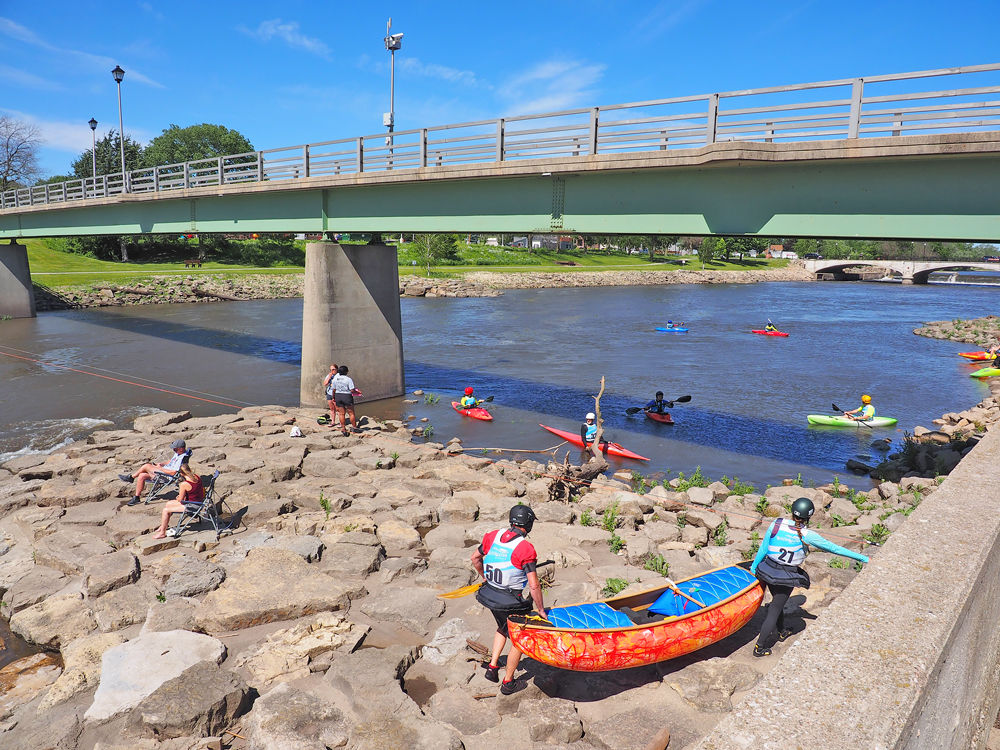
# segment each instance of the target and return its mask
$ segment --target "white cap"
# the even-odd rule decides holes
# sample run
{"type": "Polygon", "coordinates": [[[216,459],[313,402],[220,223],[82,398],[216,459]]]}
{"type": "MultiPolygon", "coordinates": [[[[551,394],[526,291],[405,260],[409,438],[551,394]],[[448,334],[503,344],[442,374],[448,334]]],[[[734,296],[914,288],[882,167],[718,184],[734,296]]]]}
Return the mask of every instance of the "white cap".
{"type": "Polygon", "coordinates": [[[586,420],[591,420],[596,419],[596,415],[595,414],[591,412],[586,415],[586,420]]]}

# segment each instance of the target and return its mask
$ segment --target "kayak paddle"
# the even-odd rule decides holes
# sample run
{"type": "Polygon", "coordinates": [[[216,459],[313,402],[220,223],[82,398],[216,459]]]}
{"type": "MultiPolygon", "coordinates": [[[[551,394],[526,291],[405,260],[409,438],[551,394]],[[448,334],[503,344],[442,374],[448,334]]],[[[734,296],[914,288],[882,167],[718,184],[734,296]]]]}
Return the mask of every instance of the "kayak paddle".
{"type": "MultiPolygon", "coordinates": [[[[685,403],[690,402],[692,398],[689,394],[678,398],[672,401],[664,402],[664,405],[668,408],[673,408],[676,403],[685,403]]],[[[626,409],[626,414],[633,415],[645,409],[647,407],[631,407],[626,409]]]]}
{"type": "MultiPolygon", "coordinates": [[[[836,411],[846,415],[846,412],[838,407],[835,403],[831,403],[832,407],[836,411]]],[[[862,420],[852,420],[864,425],[870,429],[874,429],[866,422],[862,420]]]]}
{"type": "MultiPolygon", "coordinates": [[[[440,599],[454,599],[461,598],[474,593],[480,588],[483,582],[481,581],[449,592],[437,595],[440,599]]],[[[535,563],[538,567],[555,563],[553,559],[548,560],[535,563]]]]}

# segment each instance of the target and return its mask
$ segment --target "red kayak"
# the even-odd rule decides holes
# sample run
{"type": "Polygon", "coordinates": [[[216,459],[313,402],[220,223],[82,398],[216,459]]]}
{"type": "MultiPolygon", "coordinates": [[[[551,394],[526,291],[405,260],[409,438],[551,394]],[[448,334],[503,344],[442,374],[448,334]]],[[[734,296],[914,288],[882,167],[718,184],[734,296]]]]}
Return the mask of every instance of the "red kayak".
{"type": "Polygon", "coordinates": [[[960,356],[974,362],[979,362],[988,360],[994,358],[983,350],[978,352],[971,352],[959,353],[960,356]]]}
{"type": "Polygon", "coordinates": [[[787,337],[790,335],[788,333],[776,331],[756,330],[752,330],[752,333],[762,335],[783,337],[787,337]]]}
{"type": "Polygon", "coordinates": [[[658,413],[654,411],[645,411],[646,417],[654,421],[666,424],[674,424],[674,421],[669,413],[658,413]]]}
{"type": "Polygon", "coordinates": [[[461,414],[476,419],[486,421],[492,421],[493,417],[485,408],[481,407],[461,408],[459,402],[454,401],[451,402],[454,409],[461,414]]]}
{"type": "MultiPolygon", "coordinates": [[[[602,452],[615,456],[646,461],[650,459],[623,448],[620,444],[606,442],[602,444],[602,452]]],[[[553,428],[540,424],[541,427],[570,443],[579,447],[583,448],[584,444],[579,435],[571,432],[553,428]]]]}

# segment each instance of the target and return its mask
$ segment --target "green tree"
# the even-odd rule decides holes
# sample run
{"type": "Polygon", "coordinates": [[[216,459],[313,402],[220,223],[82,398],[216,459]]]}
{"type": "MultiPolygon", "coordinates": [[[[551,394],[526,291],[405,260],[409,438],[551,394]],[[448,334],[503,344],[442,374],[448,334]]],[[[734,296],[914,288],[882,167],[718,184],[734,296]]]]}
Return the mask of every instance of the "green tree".
{"type": "Polygon", "coordinates": [[[728,260],[731,253],[738,253],[742,259],[743,255],[748,254],[755,253],[759,255],[764,253],[769,246],[769,242],[767,238],[748,236],[742,236],[738,237],[728,237],[725,241],[725,249],[726,259],[728,260]]]}
{"type": "Polygon", "coordinates": [[[144,165],[150,167],[251,152],[256,151],[249,140],[237,131],[218,125],[204,123],[183,128],[173,124],[150,142],[144,152],[144,165]]]}
{"type": "Polygon", "coordinates": [[[436,262],[459,259],[458,250],[458,237],[453,234],[421,234],[414,236],[414,250],[419,262],[426,267],[427,276],[430,277],[430,266],[436,262]]]}
{"type": "Polygon", "coordinates": [[[41,131],[35,126],[25,121],[5,115],[0,115],[0,192],[30,185],[41,171],[38,162],[38,150],[42,144],[41,131]]]}
{"type": "Polygon", "coordinates": [[[816,240],[802,238],[804,239],[797,239],[793,246],[794,250],[801,259],[806,253],[818,253],[818,244],[816,240]]]}
{"type": "MultiPolygon", "coordinates": [[[[120,141],[116,130],[112,129],[107,135],[97,141],[96,145],[97,163],[97,176],[107,175],[121,172],[120,141]]],[[[126,170],[131,171],[141,168],[143,164],[143,147],[126,134],[125,139],[125,148],[126,170]]],[[[92,177],[92,150],[87,148],[72,164],[73,179],[92,177]]]]}
{"type": "Polygon", "coordinates": [[[702,264],[704,270],[708,262],[714,260],[720,240],[720,238],[710,237],[706,237],[702,241],[698,248],[698,257],[702,264]]]}

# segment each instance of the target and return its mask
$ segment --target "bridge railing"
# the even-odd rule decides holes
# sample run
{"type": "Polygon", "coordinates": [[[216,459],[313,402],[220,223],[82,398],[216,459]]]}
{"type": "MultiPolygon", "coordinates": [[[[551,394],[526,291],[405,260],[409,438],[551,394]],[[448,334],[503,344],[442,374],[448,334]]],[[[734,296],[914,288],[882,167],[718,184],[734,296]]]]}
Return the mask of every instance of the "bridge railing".
{"type": "Polygon", "coordinates": [[[702,95],[526,115],[349,138],[147,168],[54,184],[8,190],[0,195],[0,210],[124,195],[246,183],[532,159],[589,157],[596,154],[636,153],[695,148],[727,141],[778,143],[1000,130],[1000,63],[702,95]],[[946,89],[928,82],[941,78],[982,85],[946,89]]]}

